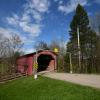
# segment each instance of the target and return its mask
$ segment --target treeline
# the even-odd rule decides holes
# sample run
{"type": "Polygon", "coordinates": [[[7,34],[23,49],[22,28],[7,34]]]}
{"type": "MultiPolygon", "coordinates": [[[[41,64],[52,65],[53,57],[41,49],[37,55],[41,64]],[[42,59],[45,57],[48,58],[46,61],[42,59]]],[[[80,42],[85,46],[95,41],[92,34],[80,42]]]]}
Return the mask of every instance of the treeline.
{"type": "Polygon", "coordinates": [[[16,60],[18,56],[20,56],[22,53],[21,49],[23,45],[23,44],[20,38],[16,33],[15,35],[13,35],[9,37],[7,37],[0,35],[0,74],[8,74],[15,73],[17,70],[16,60]]]}
{"type": "MultiPolygon", "coordinates": [[[[70,52],[72,56],[73,72],[84,73],[100,73],[100,15],[99,13],[94,16],[95,17],[90,18],[90,21],[88,15],[84,8],[79,4],[76,9],[75,14],[73,17],[73,18],[70,24],[70,33],[69,31],[70,38],[69,42],[67,44],[67,52],[70,52]],[[78,43],[78,39],[79,37],[79,41],[78,43]]],[[[71,69],[69,68],[68,68],[69,70],[71,69]]],[[[66,66],[68,67],[67,64],[66,66]]]]}
{"type": "Polygon", "coordinates": [[[91,17],[89,18],[87,13],[85,9],[79,4],[78,3],[77,9],[76,7],[75,13],[70,24],[70,29],[69,33],[70,37],[69,41],[66,45],[66,48],[65,45],[63,38],[57,40],[57,39],[54,40],[50,43],[52,44],[47,45],[45,42],[41,41],[37,42],[37,45],[36,43],[35,48],[39,50],[40,49],[45,49],[54,50],[54,48],[58,48],[59,51],[58,56],[58,65],[57,70],[60,72],[70,72],[72,71],[74,73],[100,73],[100,13],[95,14],[91,17]]]}

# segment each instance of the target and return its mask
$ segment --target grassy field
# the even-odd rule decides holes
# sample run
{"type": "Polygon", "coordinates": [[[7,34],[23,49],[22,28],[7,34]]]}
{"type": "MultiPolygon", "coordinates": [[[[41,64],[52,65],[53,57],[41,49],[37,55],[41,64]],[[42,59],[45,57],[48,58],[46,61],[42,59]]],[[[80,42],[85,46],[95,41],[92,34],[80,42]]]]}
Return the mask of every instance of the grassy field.
{"type": "Polygon", "coordinates": [[[52,79],[44,77],[41,77],[41,76],[36,80],[34,80],[33,77],[20,78],[4,84],[0,84],[0,100],[100,100],[100,91],[99,89],[95,89],[88,87],[78,85],[62,81],[52,79]]]}

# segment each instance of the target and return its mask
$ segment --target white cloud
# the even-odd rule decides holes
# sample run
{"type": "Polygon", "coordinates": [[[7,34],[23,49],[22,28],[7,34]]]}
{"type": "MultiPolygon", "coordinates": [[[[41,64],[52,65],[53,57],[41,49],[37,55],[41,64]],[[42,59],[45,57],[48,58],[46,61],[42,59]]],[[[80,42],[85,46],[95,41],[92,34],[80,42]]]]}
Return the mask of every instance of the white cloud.
{"type": "Polygon", "coordinates": [[[31,20],[29,15],[25,13],[25,14],[22,15],[21,21],[23,21],[29,23],[31,20]]]}
{"type": "Polygon", "coordinates": [[[59,0],[59,5],[63,4],[63,0],[61,0],[60,2],[59,0]]]}
{"type": "Polygon", "coordinates": [[[18,32],[14,30],[1,27],[0,28],[0,36],[2,36],[8,38],[12,35],[16,34],[19,35],[19,33],[18,32]]]}
{"type": "Polygon", "coordinates": [[[48,8],[50,4],[48,1],[50,0],[32,0],[29,2],[29,6],[31,9],[35,9],[35,10],[40,12],[44,12],[48,11],[48,8]]]}
{"type": "Polygon", "coordinates": [[[30,33],[33,33],[31,35],[35,37],[39,35],[40,32],[41,34],[41,27],[40,29],[41,26],[37,24],[32,24],[28,25],[28,23],[24,22],[20,22],[20,27],[22,27],[23,31],[30,33]]]}
{"type": "Polygon", "coordinates": [[[21,28],[23,31],[24,32],[28,33],[32,36],[34,37],[39,36],[40,32],[41,34],[41,29],[42,27],[41,22],[43,18],[43,14],[47,12],[48,12],[49,4],[50,6],[49,0],[27,0],[27,2],[24,6],[23,13],[22,11],[20,16],[16,15],[18,14],[13,14],[12,17],[8,17],[6,18],[8,23],[11,25],[13,25],[13,26],[21,28]]]}
{"type": "Polygon", "coordinates": [[[22,50],[26,53],[24,54],[27,54],[35,52],[35,49],[34,48],[26,48],[22,50]]]}
{"type": "Polygon", "coordinates": [[[63,12],[67,14],[71,13],[72,12],[76,9],[77,5],[80,4],[84,6],[87,5],[87,0],[69,0],[66,5],[64,5],[60,4],[58,8],[58,10],[63,12]]]}
{"type": "Polygon", "coordinates": [[[36,11],[32,9],[27,9],[27,11],[25,11],[25,13],[27,16],[31,16],[34,20],[35,19],[36,22],[38,22],[42,21],[42,14],[41,13],[36,11]]]}
{"type": "Polygon", "coordinates": [[[8,17],[6,18],[8,23],[10,24],[17,25],[19,22],[19,17],[15,14],[14,13],[12,17],[8,17]]]}
{"type": "Polygon", "coordinates": [[[39,22],[43,19],[42,18],[41,14],[35,11],[32,12],[33,18],[37,21],[35,22],[39,22]]]}
{"type": "Polygon", "coordinates": [[[32,36],[34,37],[39,36],[39,35],[41,32],[41,27],[40,23],[36,24],[34,24],[30,21],[32,21],[30,16],[26,14],[22,14],[24,15],[20,18],[19,16],[20,19],[16,19],[15,17],[7,17],[7,20],[10,25],[21,28],[23,31],[24,32],[28,33],[32,36]]]}
{"type": "Polygon", "coordinates": [[[29,0],[31,1],[26,0],[28,1],[27,4],[24,5],[24,13],[26,13],[30,16],[31,15],[34,20],[35,18],[35,20],[38,24],[41,20],[42,22],[43,14],[49,12],[49,8],[50,4],[49,0],[29,0]]]}

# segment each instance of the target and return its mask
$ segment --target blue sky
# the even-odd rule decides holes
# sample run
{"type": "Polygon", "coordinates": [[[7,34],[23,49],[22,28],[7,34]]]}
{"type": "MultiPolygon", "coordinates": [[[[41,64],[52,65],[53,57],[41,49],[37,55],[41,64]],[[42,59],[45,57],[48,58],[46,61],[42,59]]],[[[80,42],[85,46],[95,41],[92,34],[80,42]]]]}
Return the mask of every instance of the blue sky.
{"type": "Polygon", "coordinates": [[[62,38],[65,42],[66,43],[69,39],[69,35],[68,31],[70,30],[69,26],[73,16],[75,12],[74,12],[77,5],[79,3],[84,6],[90,18],[94,14],[100,11],[100,0],[0,0],[0,35],[2,35],[6,37],[10,37],[13,34],[18,34],[21,38],[24,43],[23,51],[24,51],[27,53],[33,52],[34,50],[33,46],[36,42],[37,41],[41,41],[41,40],[48,43],[49,45],[52,40],[56,40],[62,38]]]}

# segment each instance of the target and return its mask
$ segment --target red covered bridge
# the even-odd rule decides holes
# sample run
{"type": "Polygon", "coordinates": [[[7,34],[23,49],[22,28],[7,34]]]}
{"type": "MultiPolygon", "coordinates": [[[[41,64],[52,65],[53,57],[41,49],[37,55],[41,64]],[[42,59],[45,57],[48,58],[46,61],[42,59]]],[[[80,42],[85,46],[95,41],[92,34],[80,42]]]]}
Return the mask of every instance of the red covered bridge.
{"type": "Polygon", "coordinates": [[[36,53],[36,52],[28,54],[25,55],[18,58],[17,61],[18,72],[23,73],[27,73],[28,75],[32,75],[34,71],[34,66],[36,62],[37,59],[38,67],[38,72],[41,71],[47,70],[50,71],[55,71],[57,67],[57,61],[56,63],[57,59],[57,54],[55,52],[48,50],[41,50],[39,51],[36,53]]]}

